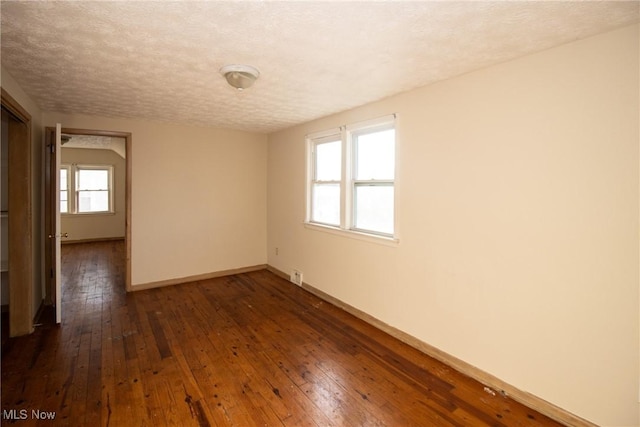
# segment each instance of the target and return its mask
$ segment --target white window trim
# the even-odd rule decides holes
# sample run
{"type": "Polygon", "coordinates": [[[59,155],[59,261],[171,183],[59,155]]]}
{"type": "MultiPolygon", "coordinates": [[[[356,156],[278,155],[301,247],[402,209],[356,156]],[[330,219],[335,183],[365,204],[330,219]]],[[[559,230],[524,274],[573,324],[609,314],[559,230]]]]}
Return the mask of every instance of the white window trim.
{"type": "Polygon", "coordinates": [[[310,222],[306,222],[303,224],[306,229],[323,232],[330,234],[367,242],[381,244],[387,246],[396,246],[399,244],[400,240],[398,236],[391,237],[383,235],[373,234],[369,232],[360,232],[356,230],[349,230],[324,224],[310,222]]]}
{"type": "Polygon", "coordinates": [[[311,133],[306,136],[306,152],[307,168],[306,191],[305,228],[372,242],[393,245],[399,244],[397,205],[398,195],[397,187],[398,177],[397,169],[398,149],[397,113],[385,116],[319,132],[311,133]],[[393,235],[355,228],[352,208],[354,186],[359,182],[373,182],[373,180],[355,180],[351,169],[354,146],[352,142],[352,135],[373,128],[392,128],[396,130],[395,152],[396,172],[393,180],[378,180],[382,186],[392,183],[394,190],[394,231],[393,235]],[[325,224],[311,220],[312,206],[312,188],[314,181],[314,150],[316,145],[334,137],[339,134],[342,141],[342,171],[340,193],[340,225],[325,224]]]}
{"type": "Polygon", "coordinates": [[[68,212],[60,214],[62,215],[79,216],[115,215],[115,199],[114,174],[115,166],[108,164],[104,165],[88,164],[62,164],[61,167],[67,169],[68,173],[67,179],[68,189],[68,212]],[[79,191],[77,184],[78,180],[77,175],[80,170],[109,170],[109,209],[105,211],[85,212],[79,212],[78,209],[79,202],[78,198],[80,189],[79,191]]]}
{"type": "MultiPolygon", "coordinates": [[[[340,193],[343,194],[344,188],[344,179],[343,175],[339,181],[320,181],[315,179],[315,158],[314,154],[317,146],[321,144],[335,141],[338,138],[344,146],[343,135],[343,129],[339,128],[336,128],[317,133],[307,137],[307,205],[305,222],[331,227],[335,227],[333,224],[323,223],[311,220],[311,214],[313,207],[313,194],[312,187],[316,184],[340,184],[340,193]]],[[[340,212],[343,208],[342,205],[343,201],[341,196],[341,201],[340,212]]],[[[345,147],[342,147],[343,152],[345,147]]]]}

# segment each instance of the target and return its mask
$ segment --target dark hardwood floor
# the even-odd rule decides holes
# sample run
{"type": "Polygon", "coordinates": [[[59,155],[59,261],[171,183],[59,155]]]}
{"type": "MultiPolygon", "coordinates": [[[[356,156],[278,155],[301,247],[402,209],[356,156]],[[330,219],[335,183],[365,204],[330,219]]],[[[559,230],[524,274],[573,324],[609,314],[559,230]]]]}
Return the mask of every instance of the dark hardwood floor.
{"type": "Polygon", "coordinates": [[[2,425],[24,415],[17,425],[132,426],[405,426],[550,426],[559,424],[485,387],[265,270],[199,282],[125,294],[123,274],[123,243],[117,242],[63,245],[63,325],[55,326],[48,320],[30,336],[8,339],[2,350],[2,425]],[[37,420],[34,415],[46,416],[48,412],[55,413],[55,420],[37,420]]]}

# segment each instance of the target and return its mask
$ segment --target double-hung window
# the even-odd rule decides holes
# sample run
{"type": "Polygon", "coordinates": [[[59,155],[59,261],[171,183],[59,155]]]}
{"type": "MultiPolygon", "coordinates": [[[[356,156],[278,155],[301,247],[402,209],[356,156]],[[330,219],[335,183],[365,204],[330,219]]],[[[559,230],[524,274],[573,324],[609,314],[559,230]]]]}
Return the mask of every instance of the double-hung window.
{"type": "Polygon", "coordinates": [[[76,166],[76,197],[77,203],[76,207],[78,213],[86,213],[111,212],[111,167],[93,166],[76,166]]]}
{"type": "Polygon", "coordinates": [[[59,181],[60,185],[60,213],[70,213],[69,204],[69,198],[70,178],[69,180],[70,172],[70,166],[66,165],[62,165],[60,169],[60,177],[59,181]]]}
{"type": "Polygon", "coordinates": [[[393,123],[385,123],[380,126],[355,130],[350,133],[352,153],[352,177],[351,181],[352,201],[352,228],[359,231],[371,232],[394,236],[394,201],[395,167],[395,131],[393,123]]]}
{"type": "Polygon", "coordinates": [[[60,171],[60,207],[61,213],[80,214],[103,213],[114,213],[113,200],[113,166],[109,165],[90,166],[88,165],[62,165],[60,171]]]}
{"type": "Polygon", "coordinates": [[[313,154],[312,167],[310,211],[310,220],[316,223],[335,226],[339,226],[341,221],[342,165],[342,145],[341,134],[339,130],[324,136],[317,137],[311,142],[313,154]]]}
{"type": "Polygon", "coordinates": [[[395,154],[396,148],[395,125],[395,116],[389,116],[378,119],[346,126],[336,129],[307,136],[308,152],[308,178],[307,223],[332,227],[336,229],[389,238],[396,238],[395,215],[395,154]]]}

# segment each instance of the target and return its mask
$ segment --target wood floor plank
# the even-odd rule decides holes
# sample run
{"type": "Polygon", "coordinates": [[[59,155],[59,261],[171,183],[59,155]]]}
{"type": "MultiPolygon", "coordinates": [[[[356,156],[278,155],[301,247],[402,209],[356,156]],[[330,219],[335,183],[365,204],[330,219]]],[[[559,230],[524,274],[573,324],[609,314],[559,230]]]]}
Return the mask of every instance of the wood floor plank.
{"type": "Polygon", "coordinates": [[[115,395],[115,383],[113,346],[112,309],[111,301],[106,301],[103,305],[103,318],[101,339],[102,337],[101,356],[101,376],[100,380],[101,388],[101,419],[100,426],[105,427],[110,425],[112,412],[111,401],[111,397],[115,395]]]}
{"type": "MultiPolygon", "coordinates": [[[[127,294],[124,290],[124,246],[121,241],[64,245],[63,250],[63,325],[51,325],[52,309],[44,310],[42,323],[31,336],[2,340],[2,410],[55,410],[55,425],[146,426],[320,426],[556,426],[560,425],[467,377],[275,275],[264,270],[127,294]]],[[[28,419],[20,422],[22,426],[50,425],[50,421],[28,419]]]]}

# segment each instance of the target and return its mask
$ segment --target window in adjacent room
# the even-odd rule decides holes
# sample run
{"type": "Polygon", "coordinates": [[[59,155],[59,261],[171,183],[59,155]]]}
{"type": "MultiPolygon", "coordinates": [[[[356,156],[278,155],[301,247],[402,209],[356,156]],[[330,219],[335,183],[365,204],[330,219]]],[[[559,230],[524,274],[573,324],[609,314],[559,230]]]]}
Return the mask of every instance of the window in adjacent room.
{"type": "Polygon", "coordinates": [[[308,177],[307,223],[332,227],[339,230],[348,231],[389,238],[395,238],[395,152],[396,148],[395,115],[346,126],[341,128],[308,136],[308,177]]]}
{"type": "Polygon", "coordinates": [[[69,166],[63,165],[60,169],[60,180],[59,178],[60,186],[60,213],[69,213],[69,166]]]}
{"type": "Polygon", "coordinates": [[[85,166],[76,166],[76,199],[77,203],[76,207],[78,213],[86,213],[111,212],[111,167],[85,166]]]}
{"type": "Polygon", "coordinates": [[[109,165],[77,165],[62,165],[60,171],[60,213],[77,214],[114,213],[113,200],[113,166],[109,165]]]}

